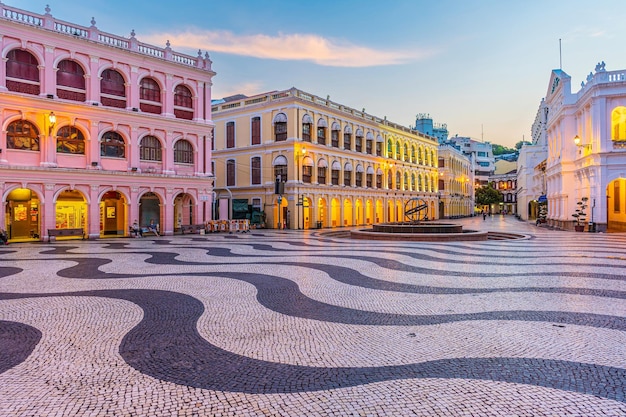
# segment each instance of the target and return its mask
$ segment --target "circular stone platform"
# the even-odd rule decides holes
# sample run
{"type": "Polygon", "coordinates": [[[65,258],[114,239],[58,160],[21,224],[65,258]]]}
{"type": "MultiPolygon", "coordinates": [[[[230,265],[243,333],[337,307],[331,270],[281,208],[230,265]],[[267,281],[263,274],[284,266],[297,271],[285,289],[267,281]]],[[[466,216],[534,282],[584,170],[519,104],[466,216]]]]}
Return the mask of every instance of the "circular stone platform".
{"type": "Polygon", "coordinates": [[[484,231],[463,230],[461,225],[445,223],[385,223],[381,224],[376,224],[370,229],[350,230],[350,238],[355,239],[382,240],[411,241],[429,241],[433,242],[442,241],[480,241],[487,240],[488,236],[488,232],[484,231]]]}

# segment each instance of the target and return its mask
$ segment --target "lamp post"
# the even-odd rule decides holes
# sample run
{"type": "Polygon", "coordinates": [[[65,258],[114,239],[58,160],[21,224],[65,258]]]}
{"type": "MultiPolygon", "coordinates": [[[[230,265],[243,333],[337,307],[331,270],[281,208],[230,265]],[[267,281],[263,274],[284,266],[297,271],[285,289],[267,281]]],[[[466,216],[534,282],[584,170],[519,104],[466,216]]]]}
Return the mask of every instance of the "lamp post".
{"type": "Polygon", "coordinates": [[[302,217],[302,229],[304,229],[304,223],[303,202],[300,198],[300,184],[302,180],[302,174],[301,170],[304,157],[306,154],[306,149],[303,145],[296,153],[297,171],[297,178],[298,182],[297,187],[296,211],[297,215],[296,222],[297,220],[297,229],[300,229],[300,217],[302,217]]]}

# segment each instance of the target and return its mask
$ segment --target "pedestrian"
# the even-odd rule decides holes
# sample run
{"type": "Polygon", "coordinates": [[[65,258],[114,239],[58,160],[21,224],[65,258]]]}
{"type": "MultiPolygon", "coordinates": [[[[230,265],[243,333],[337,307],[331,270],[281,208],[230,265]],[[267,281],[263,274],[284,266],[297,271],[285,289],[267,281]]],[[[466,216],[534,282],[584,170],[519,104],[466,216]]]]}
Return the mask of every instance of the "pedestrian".
{"type": "Polygon", "coordinates": [[[148,224],[148,229],[149,231],[154,233],[156,236],[160,236],[158,232],[156,223],[155,223],[154,219],[151,219],[150,222],[149,226],[148,224]]]}
{"type": "Polygon", "coordinates": [[[486,218],[486,213],[483,209],[482,216],[483,214],[483,219],[485,222],[486,218]]]}
{"type": "Polygon", "coordinates": [[[7,232],[3,229],[0,229],[0,241],[2,241],[2,244],[6,245],[10,244],[8,242],[8,236],[7,232]]]}
{"type": "Polygon", "coordinates": [[[140,226],[139,228],[138,222],[139,221],[135,220],[132,226],[132,229],[131,229],[135,236],[136,237],[143,237],[143,232],[141,228],[140,226]]]}

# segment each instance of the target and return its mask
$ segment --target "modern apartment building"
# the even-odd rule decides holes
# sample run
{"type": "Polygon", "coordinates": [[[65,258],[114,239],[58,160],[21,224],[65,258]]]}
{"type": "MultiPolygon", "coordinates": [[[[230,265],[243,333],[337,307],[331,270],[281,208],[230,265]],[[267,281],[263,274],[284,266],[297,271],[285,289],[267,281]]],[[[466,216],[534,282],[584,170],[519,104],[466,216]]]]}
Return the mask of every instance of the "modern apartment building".
{"type": "Polygon", "coordinates": [[[404,215],[407,205],[424,205],[424,213],[429,219],[437,218],[438,182],[437,162],[438,155],[436,139],[409,128],[309,93],[294,88],[248,97],[237,97],[216,101],[212,109],[215,126],[214,170],[216,179],[215,190],[219,218],[251,216],[256,212],[262,212],[265,227],[300,229],[365,225],[406,220],[404,215]]]}
{"type": "Polygon", "coordinates": [[[155,221],[164,235],[173,234],[181,225],[201,222],[210,218],[212,194],[211,147],[211,80],[214,75],[208,55],[190,56],[173,51],[168,43],[163,48],[139,42],[133,33],[126,37],[99,31],[93,18],[90,25],[83,26],[54,18],[48,6],[43,14],[37,14],[0,4],[0,42],[3,62],[0,67],[0,191],[4,215],[0,219],[0,227],[7,230],[11,240],[30,240],[45,239],[56,229],[76,230],[91,238],[128,235],[129,226],[136,220],[143,225],[155,221]]]}
{"type": "Polygon", "coordinates": [[[482,142],[466,137],[455,136],[450,138],[447,143],[451,144],[461,150],[464,154],[468,156],[473,163],[474,175],[474,186],[477,187],[487,185],[489,181],[489,176],[491,176],[495,170],[495,159],[493,154],[492,145],[488,142],[482,142]]]}

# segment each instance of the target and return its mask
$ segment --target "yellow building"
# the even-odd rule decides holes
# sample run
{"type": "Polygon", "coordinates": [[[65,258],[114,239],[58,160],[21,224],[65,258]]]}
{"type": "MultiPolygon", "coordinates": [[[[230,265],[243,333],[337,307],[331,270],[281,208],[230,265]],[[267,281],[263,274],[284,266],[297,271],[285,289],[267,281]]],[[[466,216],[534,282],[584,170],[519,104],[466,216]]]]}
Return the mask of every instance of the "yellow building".
{"type": "Polygon", "coordinates": [[[444,144],[439,146],[439,156],[438,160],[439,172],[439,218],[454,218],[472,216],[474,209],[474,173],[470,159],[459,150],[451,145],[444,144]]]}
{"type": "Polygon", "coordinates": [[[212,112],[215,125],[213,159],[218,217],[224,219],[250,216],[255,224],[255,212],[264,212],[264,227],[300,229],[366,225],[375,223],[405,221],[405,207],[418,205],[426,207],[424,214],[430,219],[437,218],[438,146],[437,140],[411,129],[308,93],[294,88],[250,97],[237,96],[212,103],[212,112]]]}

